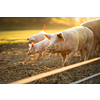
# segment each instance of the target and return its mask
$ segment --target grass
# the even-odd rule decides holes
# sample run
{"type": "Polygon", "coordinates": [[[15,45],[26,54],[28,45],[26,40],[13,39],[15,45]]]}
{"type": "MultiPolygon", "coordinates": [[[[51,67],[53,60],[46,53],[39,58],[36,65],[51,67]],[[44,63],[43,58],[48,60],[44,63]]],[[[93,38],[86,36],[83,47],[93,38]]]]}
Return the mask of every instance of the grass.
{"type": "MultiPolygon", "coordinates": [[[[31,36],[40,32],[41,31],[43,30],[38,29],[36,30],[23,30],[9,31],[1,31],[0,34],[0,44],[7,43],[18,43],[27,42],[27,40],[26,39],[31,36]]],[[[49,33],[51,34],[61,31],[66,29],[48,29],[47,28],[46,33],[49,33]]]]}

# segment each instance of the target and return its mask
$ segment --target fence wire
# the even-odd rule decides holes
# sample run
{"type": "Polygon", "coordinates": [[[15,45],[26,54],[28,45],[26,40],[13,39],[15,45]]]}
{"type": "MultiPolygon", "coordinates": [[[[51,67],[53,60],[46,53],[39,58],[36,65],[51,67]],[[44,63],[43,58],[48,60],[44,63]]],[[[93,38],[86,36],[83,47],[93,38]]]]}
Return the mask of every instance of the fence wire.
{"type": "Polygon", "coordinates": [[[72,83],[70,84],[77,84],[90,79],[99,75],[100,75],[100,73],[98,73],[93,75],[92,75],[88,77],[82,79],[72,83]]]}

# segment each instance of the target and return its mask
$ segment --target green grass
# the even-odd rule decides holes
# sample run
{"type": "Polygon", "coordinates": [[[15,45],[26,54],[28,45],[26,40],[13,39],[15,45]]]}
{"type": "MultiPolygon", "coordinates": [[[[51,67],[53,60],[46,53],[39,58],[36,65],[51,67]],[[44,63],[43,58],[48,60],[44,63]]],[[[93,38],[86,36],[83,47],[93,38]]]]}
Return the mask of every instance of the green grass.
{"type": "MultiPolygon", "coordinates": [[[[37,30],[23,30],[9,31],[1,31],[0,34],[0,44],[5,43],[18,43],[27,42],[27,40],[26,39],[31,36],[40,32],[41,31],[43,31],[39,29],[37,30]]],[[[53,30],[48,29],[47,31],[46,29],[46,33],[49,33],[51,34],[61,31],[66,29],[51,29],[53,30]]]]}

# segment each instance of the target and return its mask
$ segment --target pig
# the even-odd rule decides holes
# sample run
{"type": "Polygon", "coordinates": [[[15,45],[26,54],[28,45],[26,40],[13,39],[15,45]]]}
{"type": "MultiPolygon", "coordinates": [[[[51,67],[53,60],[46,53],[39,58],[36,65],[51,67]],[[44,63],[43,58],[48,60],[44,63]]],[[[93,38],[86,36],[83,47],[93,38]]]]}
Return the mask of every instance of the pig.
{"type": "Polygon", "coordinates": [[[100,46],[100,19],[96,19],[94,20],[87,21],[81,24],[81,26],[84,26],[88,28],[93,32],[94,36],[93,48],[92,52],[93,50],[93,55],[95,58],[96,54],[96,50],[98,46],[100,52],[99,44],[100,46]]]}
{"type": "Polygon", "coordinates": [[[75,53],[79,51],[81,52],[82,56],[83,59],[84,57],[84,60],[88,60],[88,57],[91,51],[93,43],[93,39],[94,37],[93,33],[90,29],[83,26],[77,26],[79,27],[70,28],[70,29],[59,32],[52,34],[45,34],[47,33],[43,34],[50,40],[50,43],[47,49],[46,50],[47,52],[52,53],[60,53],[62,58],[62,65],[64,66],[69,65],[70,61],[75,53]],[[85,52],[85,55],[82,54],[85,52]],[[66,56],[67,54],[67,58],[66,56]]]}
{"type": "Polygon", "coordinates": [[[39,60],[42,55],[42,52],[46,50],[44,49],[49,45],[50,41],[51,40],[45,39],[35,44],[33,43],[28,45],[30,46],[28,54],[29,55],[38,53],[39,54],[37,60],[39,60]]]}
{"type": "Polygon", "coordinates": [[[87,45],[87,49],[89,49],[87,52],[85,47],[83,48],[85,49],[80,50],[81,56],[81,58],[80,58],[82,62],[84,58],[84,62],[85,60],[89,60],[88,59],[92,52],[94,39],[94,34],[93,33],[89,28],[85,27],[87,31],[87,40],[85,45],[86,47],[87,45]],[[90,52],[89,53],[89,51],[90,51],[90,52]],[[87,57],[88,58],[86,58],[86,57],[87,57]]]}
{"type": "Polygon", "coordinates": [[[41,41],[45,39],[45,36],[42,34],[46,32],[42,31],[37,34],[33,35],[29,38],[27,38],[28,42],[28,44],[33,42],[34,43],[40,42],[41,41]]]}

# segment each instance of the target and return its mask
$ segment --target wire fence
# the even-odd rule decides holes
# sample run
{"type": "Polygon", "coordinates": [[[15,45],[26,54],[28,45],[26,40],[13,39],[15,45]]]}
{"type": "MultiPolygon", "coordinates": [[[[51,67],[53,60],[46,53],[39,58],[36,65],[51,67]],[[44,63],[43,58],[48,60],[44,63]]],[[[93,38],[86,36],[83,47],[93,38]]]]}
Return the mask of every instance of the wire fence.
{"type": "Polygon", "coordinates": [[[92,75],[88,77],[82,79],[72,83],[70,84],[77,84],[90,79],[99,75],[100,75],[100,73],[98,73],[93,75],[92,75]]]}
{"type": "MultiPolygon", "coordinates": [[[[95,61],[100,60],[100,57],[99,57],[89,60],[78,63],[71,65],[67,66],[57,69],[43,73],[30,77],[26,78],[13,82],[9,83],[10,84],[23,84],[31,82],[42,78],[56,74],[70,69],[83,65],[90,63],[95,61]]],[[[86,80],[95,76],[94,74],[94,76],[86,78],[87,79],[82,79],[81,81],[77,82],[74,83],[74,81],[72,84],[78,83],[82,81],[86,80]]],[[[96,75],[96,76],[100,74],[100,73],[96,75]]]]}

